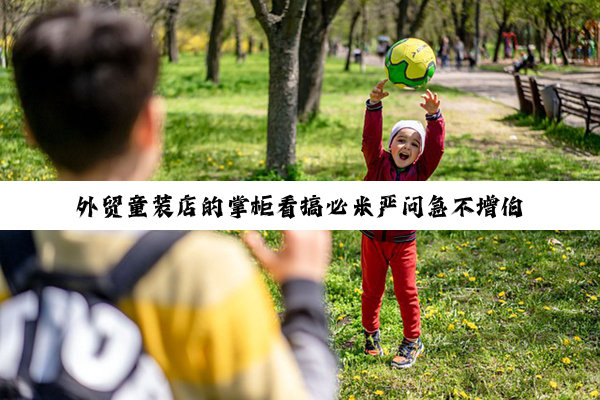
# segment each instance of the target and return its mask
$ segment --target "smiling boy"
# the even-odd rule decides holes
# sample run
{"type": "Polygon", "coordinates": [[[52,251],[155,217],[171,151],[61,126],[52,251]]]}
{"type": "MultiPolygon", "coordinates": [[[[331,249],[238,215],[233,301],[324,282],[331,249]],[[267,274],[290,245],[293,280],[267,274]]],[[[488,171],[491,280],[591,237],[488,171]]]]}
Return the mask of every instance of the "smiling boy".
{"type": "Polygon", "coordinates": [[[426,110],[427,132],[419,121],[405,120],[397,122],[392,129],[388,146],[388,152],[384,150],[382,142],[382,130],[383,126],[382,111],[383,106],[381,100],[390,94],[383,89],[387,79],[379,82],[371,92],[365,116],[362,144],[362,149],[368,169],[364,181],[423,181],[428,179],[436,169],[444,150],[444,122],[440,110],[440,101],[437,95],[427,90],[427,94],[422,96],[425,102],[419,105],[426,110]]]}

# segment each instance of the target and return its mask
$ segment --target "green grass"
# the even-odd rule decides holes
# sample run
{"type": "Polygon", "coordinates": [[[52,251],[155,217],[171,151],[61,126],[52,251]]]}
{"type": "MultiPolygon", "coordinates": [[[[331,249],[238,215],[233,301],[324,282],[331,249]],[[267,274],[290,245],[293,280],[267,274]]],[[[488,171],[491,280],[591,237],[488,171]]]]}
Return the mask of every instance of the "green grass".
{"type": "MultiPolygon", "coordinates": [[[[381,358],[366,357],[362,354],[364,343],[361,324],[361,302],[360,233],[356,231],[334,231],[332,264],[326,279],[327,307],[332,335],[332,345],[339,358],[341,398],[382,399],[458,398],[505,399],[586,399],[595,390],[600,390],[600,265],[599,260],[600,232],[566,231],[422,231],[418,233],[418,282],[422,321],[422,337],[427,350],[411,370],[393,371],[389,365],[396,347],[402,341],[402,323],[392,284],[388,282],[381,313],[382,342],[387,355],[381,358]]],[[[282,311],[280,293],[273,281],[267,278],[268,285],[276,301],[278,311],[282,311]]],[[[271,245],[276,246],[281,235],[272,231],[263,233],[271,245]]]]}
{"type": "MultiPolygon", "coordinates": [[[[156,92],[167,98],[168,110],[164,156],[163,161],[154,178],[158,180],[233,180],[278,179],[275,175],[265,170],[266,120],[268,97],[268,58],[266,53],[250,55],[243,64],[236,63],[232,55],[223,55],[221,65],[221,84],[215,85],[205,82],[204,57],[184,54],[178,64],[164,63],[156,92]]],[[[600,180],[600,171],[597,160],[564,153],[561,149],[550,146],[523,128],[515,127],[503,119],[512,110],[499,104],[457,90],[434,86],[429,87],[440,95],[447,125],[446,153],[431,180],[600,180]],[[534,138],[526,147],[507,139],[512,133],[534,138]]],[[[384,74],[380,68],[370,67],[362,74],[354,64],[351,72],[343,72],[343,60],[331,59],[327,61],[320,115],[308,122],[297,125],[297,161],[292,178],[299,180],[361,180],[367,171],[360,150],[365,101],[371,88],[384,74]]],[[[0,180],[48,180],[57,177],[51,165],[39,151],[29,147],[23,138],[20,112],[15,99],[10,72],[3,71],[0,76],[0,180]]],[[[403,91],[389,87],[390,95],[385,101],[384,122],[384,139],[397,119],[424,119],[419,103],[421,91],[403,91]]]]}

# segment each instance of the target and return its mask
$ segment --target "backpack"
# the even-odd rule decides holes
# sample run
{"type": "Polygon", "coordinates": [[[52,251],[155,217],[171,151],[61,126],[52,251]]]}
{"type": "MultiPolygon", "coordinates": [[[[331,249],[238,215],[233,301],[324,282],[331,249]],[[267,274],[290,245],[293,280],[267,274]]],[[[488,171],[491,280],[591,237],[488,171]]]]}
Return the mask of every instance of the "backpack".
{"type": "Polygon", "coordinates": [[[45,272],[40,268],[31,231],[0,231],[0,265],[13,296],[0,304],[0,399],[50,399],[135,400],[139,399],[170,400],[172,396],[169,384],[158,364],[143,350],[142,337],[137,325],[114,306],[122,296],[130,294],[134,286],[185,232],[164,231],[148,232],[130,249],[117,265],[104,275],[77,275],[54,272],[45,272]]]}

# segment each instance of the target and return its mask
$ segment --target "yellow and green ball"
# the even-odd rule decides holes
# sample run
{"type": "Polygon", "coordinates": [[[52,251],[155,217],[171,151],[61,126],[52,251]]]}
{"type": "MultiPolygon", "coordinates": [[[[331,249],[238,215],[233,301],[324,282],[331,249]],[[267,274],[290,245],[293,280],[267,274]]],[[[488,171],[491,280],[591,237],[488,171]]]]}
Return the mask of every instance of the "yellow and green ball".
{"type": "Polygon", "coordinates": [[[436,58],[435,54],[429,45],[420,39],[412,38],[401,39],[388,50],[385,60],[385,67],[389,81],[399,88],[404,88],[408,87],[415,88],[419,87],[427,83],[431,79],[435,72],[436,66],[436,58]]]}

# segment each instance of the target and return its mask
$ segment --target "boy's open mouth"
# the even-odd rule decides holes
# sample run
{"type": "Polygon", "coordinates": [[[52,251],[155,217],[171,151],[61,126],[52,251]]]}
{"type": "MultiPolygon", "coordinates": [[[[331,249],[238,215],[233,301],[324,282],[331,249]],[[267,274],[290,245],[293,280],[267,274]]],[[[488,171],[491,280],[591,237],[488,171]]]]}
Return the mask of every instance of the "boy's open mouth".
{"type": "Polygon", "coordinates": [[[408,159],[410,157],[406,154],[404,154],[400,153],[399,156],[400,159],[403,160],[403,161],[408,159]]]}

